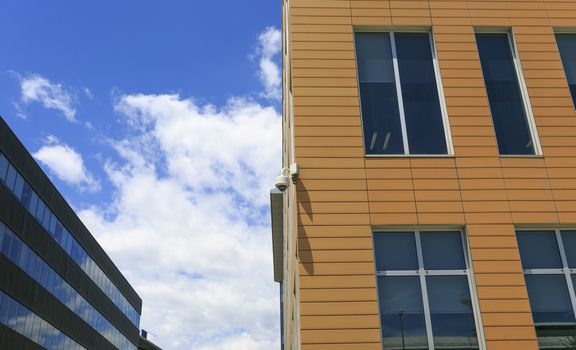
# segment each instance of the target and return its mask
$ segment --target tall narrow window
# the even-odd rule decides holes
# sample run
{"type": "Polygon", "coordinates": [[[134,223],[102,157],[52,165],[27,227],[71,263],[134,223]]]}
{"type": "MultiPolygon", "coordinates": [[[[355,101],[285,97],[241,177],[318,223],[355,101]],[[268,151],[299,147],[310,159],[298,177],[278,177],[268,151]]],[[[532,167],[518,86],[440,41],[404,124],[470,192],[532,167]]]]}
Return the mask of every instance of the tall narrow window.
{"type": "Polygon", "coordinates": [[[448,154],[446,136],[430,37],[430,33],[369,33],[359,32],[355,34],[364,135],[365,150],[367,154],[448,154]]]}
{"type": "Polygon", "coordinates": [[[384,349],[460,349],[465,350],[478,349],[478,342],[466,260],[463,248],[461,232],[374,232],[374,241],[382,335],[384,349]]]}
{"type": "Polygon", "coordinates": [[[556,38],[562,61],[568,84],[575,107],[576,105],[576,34],[556,34],[556,38]]]}
{"type": "Polygon", "coordinates": [[[576,349],[576,296],[574,290],[574,284],[576,276],[576,270],[574,269],[576,253],[576,232],[557,231],[521,231],[517,232],[518,245],[525,276],[526,285],[539,344],[541,349],[576,349]]]}
{"type": "Polygon", "coordinates": [[[509,33],[477,33],[476,38],[494,126],[500,155],[528,155],[535,154],[535,147],[524,99],[522,94],[515,63],[515,54],[512,48],[509,33]]]}

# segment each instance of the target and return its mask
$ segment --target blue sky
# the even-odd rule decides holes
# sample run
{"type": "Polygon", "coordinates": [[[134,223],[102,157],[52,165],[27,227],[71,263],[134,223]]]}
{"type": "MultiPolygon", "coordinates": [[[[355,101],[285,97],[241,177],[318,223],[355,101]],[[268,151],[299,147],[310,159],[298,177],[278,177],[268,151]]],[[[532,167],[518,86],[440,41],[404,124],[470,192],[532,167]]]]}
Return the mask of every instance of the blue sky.
{"type": "Polygon", "coordinates": [[[144,308],[141,326],[150,332],[152,340],[168,349],[270,349],[278,347],[278,287],[273,283],[267,209],[268,188],[280,167],[280,119],[279,90],[280,2],[262,0],[240,1],[97,1],[0,1],[0,114],[9,124],[143,298],[144,308]]]}

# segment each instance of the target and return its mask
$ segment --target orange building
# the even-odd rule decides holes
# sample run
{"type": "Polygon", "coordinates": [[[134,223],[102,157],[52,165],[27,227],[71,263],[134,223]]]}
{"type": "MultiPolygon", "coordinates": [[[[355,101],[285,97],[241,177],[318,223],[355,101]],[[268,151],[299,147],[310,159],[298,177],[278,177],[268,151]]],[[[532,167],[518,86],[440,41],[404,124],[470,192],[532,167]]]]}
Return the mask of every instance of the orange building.
{"type": "Polygon", "coordinates": [[[576,0],[283,0],[284,61],[283,176],[276,181],[281,190],[271,192],[276,280],[282,283],[283,345],[285,350],[476,349],[503,350],[576,349],[576,98],[576,0]]]}

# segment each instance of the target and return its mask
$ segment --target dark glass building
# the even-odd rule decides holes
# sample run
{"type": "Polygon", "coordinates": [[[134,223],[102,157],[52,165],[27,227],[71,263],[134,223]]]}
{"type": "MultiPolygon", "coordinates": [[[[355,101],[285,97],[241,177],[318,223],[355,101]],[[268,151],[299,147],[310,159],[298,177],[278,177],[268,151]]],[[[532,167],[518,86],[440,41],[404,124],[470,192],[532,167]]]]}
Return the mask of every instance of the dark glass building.
{"type": "Polygon", "coordinates": [[[0,349],[59,349],[136,350],[140,342],[139,328],[142,300],[114,264],[4,121],[0,117],[0,349]]]}

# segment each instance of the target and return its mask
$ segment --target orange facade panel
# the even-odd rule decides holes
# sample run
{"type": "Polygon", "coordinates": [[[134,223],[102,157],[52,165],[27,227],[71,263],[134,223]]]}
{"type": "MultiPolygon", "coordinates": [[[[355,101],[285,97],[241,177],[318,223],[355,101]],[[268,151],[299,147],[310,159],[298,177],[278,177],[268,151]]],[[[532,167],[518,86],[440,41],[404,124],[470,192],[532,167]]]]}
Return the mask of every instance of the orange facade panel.
{"type": "Polygon", "coordinates": [[[302,349],[365,350],[382,349],[373,231],[383,229],[403,231],[418,229],[462,229],[467,237],[474,295],[477,301],[483,346],[489,350],[537,350],[538,346],[516,235],[517,227],[576,227],[576,114],[555,38],[555,30],[576,27],[576,4],[572,1],[402,0],[290,0],[288,70],[293,108],[294,159],[301,168],[296,188],[300,341],[302,349]],[[433,39],[452,150],[448,156],[367,156],[365,150],[354,33],[369,30],[380,31],[424,30],[433,33],[433,39]],[[542,153],[534,156],[500,156],[475,33],[483,30],[511,31],[518,53],[518,59],[542,153]]]}

